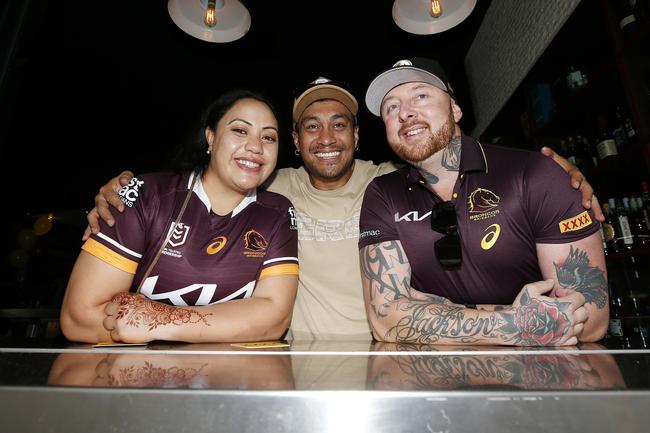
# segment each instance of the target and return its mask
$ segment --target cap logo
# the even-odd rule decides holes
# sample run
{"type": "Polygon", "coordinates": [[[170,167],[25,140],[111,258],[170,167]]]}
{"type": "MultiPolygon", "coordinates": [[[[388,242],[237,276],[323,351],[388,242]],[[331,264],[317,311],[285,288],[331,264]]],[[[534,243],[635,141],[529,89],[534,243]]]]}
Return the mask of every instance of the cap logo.
{"type": "Polygon", "coordinates": [[[392,67],[394,68],[397,67],[408,66],[412,66],[412,62],[409,60],[399,60],[399,61],[395,63],[392,67]]]}
{"type": "Polygon", "coordinates": [[[332,81],[324,77],[318,77],[317,79],[312,82],[312,84],[318,85],[319,84],[323,84],[331,82],[332,81]]]}

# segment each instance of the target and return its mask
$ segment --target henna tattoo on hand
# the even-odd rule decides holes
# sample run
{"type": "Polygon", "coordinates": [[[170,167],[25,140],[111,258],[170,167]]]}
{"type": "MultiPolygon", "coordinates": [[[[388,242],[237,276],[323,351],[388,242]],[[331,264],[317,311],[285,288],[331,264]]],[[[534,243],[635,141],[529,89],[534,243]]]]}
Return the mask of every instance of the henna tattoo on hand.
{"type": "Polygon", "coordinates": [[[603,271],[597,267],[590,267],[588,253],[570,245],[569,254],[562,265],[554,262],[557,277],[559,284],[564,288],[575,290],[580,293],[585,297],[586,303],[594,303],[598,309],[606,308],[607,300],[607,282],[603,271]]]}
{"type": "Polygon", "coordinates": [[[516,344],[536,346],[543,346],[555,344],[571,329],[571,323],[566,312],[572,303],[566,302],[550,302],[531,297],[527,288],[525,288],[520,299],[520,305],[513,308],[513,313],[500,313],[505,323],[499,330],[508,336],[506,341],[516,344]]]}
{"type": "Polygon", "coordinates": [[[118,319],[126,318],[126,324],[135,327],[146,326],[149,331],[156,329],[158,326],[171,325],[179,326],[183,324],[203,322],[207,326],[211,326],[205,318],[213,313],[203,314],[196,311],[176,306],[172,306],[152,301],[144,297],[130,293],[120,293],[113,298],[112,301],[120,304],[117,314],[118,319]]]}

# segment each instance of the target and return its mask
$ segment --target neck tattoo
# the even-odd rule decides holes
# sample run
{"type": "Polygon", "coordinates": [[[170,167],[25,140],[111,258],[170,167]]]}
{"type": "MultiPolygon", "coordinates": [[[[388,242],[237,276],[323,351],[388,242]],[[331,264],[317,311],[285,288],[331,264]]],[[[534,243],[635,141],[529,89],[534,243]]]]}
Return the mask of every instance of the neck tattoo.
{"type": "Polygon", "coordinates": [[[449,171],[459,171],[461,151],[461,140],[460,136],[454,136],[451,140],[448,145],[443,151],[441,165],[449,171]]]}
{"type": "Polygon", "coordinates": [[[422,174],[425,180],[430,184],[436,184],[439,182],[439,178],[436,176],[427,172],[422,172],[422,174]]]}

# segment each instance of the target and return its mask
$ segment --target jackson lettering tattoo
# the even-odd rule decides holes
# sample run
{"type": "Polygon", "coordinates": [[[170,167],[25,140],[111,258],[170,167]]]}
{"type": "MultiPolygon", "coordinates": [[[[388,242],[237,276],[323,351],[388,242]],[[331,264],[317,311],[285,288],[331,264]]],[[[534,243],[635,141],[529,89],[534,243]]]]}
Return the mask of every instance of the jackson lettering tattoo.
{"type": "Polygon", "coordinates": [[[467,309],[439,296],[419,292],[410,286],[411,270],[407,257],[398,241],[391,241],[363,248],[362,271],[367,282],[367,294],[370,304],[371,321],[379,321],[392,315],[395,319],[383,336],[383,341],[430,344],[444,340],[463,344],[483,342],[489,339],[505,344],[538,346],[558,344],[573,327],[568,313],[572,303],[559,300],[546,301],[531,296],[528,288],[523,288],[519,303],[499,311],[480,311],[467,309]]]}

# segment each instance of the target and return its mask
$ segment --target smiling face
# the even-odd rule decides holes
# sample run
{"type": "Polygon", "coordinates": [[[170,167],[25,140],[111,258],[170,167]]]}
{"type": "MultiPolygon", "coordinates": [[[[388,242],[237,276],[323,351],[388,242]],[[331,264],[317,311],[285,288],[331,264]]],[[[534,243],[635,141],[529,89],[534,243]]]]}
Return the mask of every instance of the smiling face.
{"type": "Polygon", "coordinates": [[[446,147],[457,132],[456,125],[462,116],[462,112],[447,93],[429,84],[418,82],[399,85],[386,94],[381,105],[381,117],[385,124],[387,140],[392,150],[403,160],[413,163],[423,161],[446,147]]]}
{"type": "Polygon", "coordinates": [[[254,99],[246,98],[238,101],[230,108],[218,122],[215,129],[206,128],[205,132],[211,154],[208,172],[222,187],[232,190],[239,194],[246,195],[248,191],[261,185],[270,175],[273,171],[277,162],[278,146],[278,123],[271,109],[266,104],[254,99]]]}
{"type": "Polygon", "coordinates": [[[314,102],[305,109],[296,125],[296,129],[293,133],[294,144],[301,154],[304,166],[309,173],[311,182],[314,187],[324,190],[330,190],[342,187],[349,179],[353,173],[355,147],[358,141],[358,126],[355,125],[354,116],[344,104],[335,100],[323,100],[314,102]]]}

